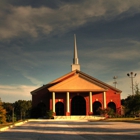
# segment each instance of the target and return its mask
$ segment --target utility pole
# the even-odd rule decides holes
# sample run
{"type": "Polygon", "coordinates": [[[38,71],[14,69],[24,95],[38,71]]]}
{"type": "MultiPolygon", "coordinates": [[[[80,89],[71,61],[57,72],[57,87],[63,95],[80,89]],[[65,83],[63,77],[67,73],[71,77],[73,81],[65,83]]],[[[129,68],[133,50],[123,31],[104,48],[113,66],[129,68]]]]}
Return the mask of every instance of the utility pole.
{"type": "Polygon", "coordinates": [[[116,89],[117,87],[117,80],[116,82],[117,76],[115,76],[113,77],[114,81],[113,83],[115,87],[116,89]]]}

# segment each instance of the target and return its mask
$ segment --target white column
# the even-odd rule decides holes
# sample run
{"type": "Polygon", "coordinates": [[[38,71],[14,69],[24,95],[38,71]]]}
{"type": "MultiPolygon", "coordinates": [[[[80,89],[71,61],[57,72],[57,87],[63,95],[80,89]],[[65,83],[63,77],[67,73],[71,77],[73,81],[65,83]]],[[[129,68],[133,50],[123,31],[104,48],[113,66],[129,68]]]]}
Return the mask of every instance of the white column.
{"type": "Polygon", "coordinates": [[[55,114],[55,92],[52,92],[52,109],[55,114]]]}
{"type": "Polygon", "coordinates": [[[105,110],[106,106],[106,92],[103,92],[103,107],[105,110]]]}
{"type": "Polygon", "coordinates": [[[66,96],[67,106],[67,110],[65,111],[70,112],[69,105],[70,101],[69,103],[69,92],[67,92],[66,96]]]}
{"type": "Polygon", "coordinates": [[[92,105],[92,92],[89,92],[89,102],[90,112],[93,112],[92,105]]]}

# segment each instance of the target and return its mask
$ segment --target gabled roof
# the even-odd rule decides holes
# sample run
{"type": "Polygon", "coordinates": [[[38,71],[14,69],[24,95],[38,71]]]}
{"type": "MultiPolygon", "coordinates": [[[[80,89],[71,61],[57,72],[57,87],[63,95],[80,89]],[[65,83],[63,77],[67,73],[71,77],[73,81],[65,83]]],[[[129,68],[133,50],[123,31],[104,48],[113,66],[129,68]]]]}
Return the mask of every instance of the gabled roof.
{"type": "Polygon", "coordinates": [[[101,85],[100,87],[98,84],[94,83],[94,81],[90,81],[86,79],[83,77],[82,77],[78,74],[77,74],[73,76],[53,86],[49,88],[48,88],[50,92],[66,92],[66,91],[70,92],[74,92],[79,91],[79,92],[98,91],[106,91],[107,89],[107,87],[101,85]]]}
{"type": "Polygon", "coordinates": [[[32,94],[33,94],[45,88],[48,88],[66,79],[74,75],[76,73],[73,71],[69,73],[64,75],[64,76],[61,77],[56,79],[57,80],[55,80],[51,82],[36,89],[30,92],[32,94]]]}
{"type": "Polygon", "coordinates": [[[111,89],[118,93],[122,93],[121,92],[120,90],[101,81],[82,72],[78,70],[75,70],[71,72],[59,78],[58,78],[51,82],[31,92],[31,94],[35,93],[43,88],[49,88],[47,89],[51,92],[55,91],[53,92],[65,92],[69,91],[71,92],[78,91],[80,92],[91,91],[95,92],[94,91],[98,92],[101,91],[108,91],[106,90],[111,89]]]}

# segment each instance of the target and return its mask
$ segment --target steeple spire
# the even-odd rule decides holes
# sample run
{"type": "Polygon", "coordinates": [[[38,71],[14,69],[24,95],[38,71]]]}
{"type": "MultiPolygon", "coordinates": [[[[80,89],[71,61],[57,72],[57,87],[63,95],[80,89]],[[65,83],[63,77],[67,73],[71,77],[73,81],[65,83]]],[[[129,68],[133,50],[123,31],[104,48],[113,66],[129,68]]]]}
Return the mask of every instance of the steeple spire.
{"type": "Polygon", "coordinates": [[[76,35],[74,33],[74,55],[72,67],[72,71],[78,69],[76,70],[80,70],[80,65],[79,64],[78,57],[77,46],[76,39],[76,35]]]}
{"type": "Polygon", "coordinates": [[[74,53],[73,64],[78,64],[79,63],[78,60],[77,48],[76,39],[76,35],[74,33],[74,53]]]}

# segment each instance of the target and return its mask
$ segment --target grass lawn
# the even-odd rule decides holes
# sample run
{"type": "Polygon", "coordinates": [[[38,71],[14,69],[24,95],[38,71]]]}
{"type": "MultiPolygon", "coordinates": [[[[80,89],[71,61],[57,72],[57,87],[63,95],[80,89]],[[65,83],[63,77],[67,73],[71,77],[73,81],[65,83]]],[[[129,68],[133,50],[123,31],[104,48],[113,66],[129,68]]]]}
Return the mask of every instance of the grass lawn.
{"type": "Polygon", "coordinates": [[[140,118],[108,118],[104,120],[107,121],[125,121],[128,122],[126,121],[131,122],[140,122],[140,118]]]}

